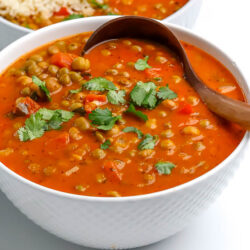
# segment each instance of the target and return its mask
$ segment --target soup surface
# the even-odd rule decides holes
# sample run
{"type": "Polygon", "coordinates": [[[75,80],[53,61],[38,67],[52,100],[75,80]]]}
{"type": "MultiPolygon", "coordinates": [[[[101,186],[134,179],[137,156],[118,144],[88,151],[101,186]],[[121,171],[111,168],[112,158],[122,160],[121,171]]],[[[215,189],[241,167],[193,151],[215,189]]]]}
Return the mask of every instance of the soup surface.
{"type": "Polygon", "coordinates": [[[0,15],[13,22],[30,29],[38,29],[45,26],[62,21],[85,17],[87,16],[108,15],[135,15],[148,17],[158,19],[163,19],[177,11],[186,4],[188,0],[114,0],[81,0],[65,1],[57,0],[52,4],[47,0],[37,0],[24,3],[23,1],[17,0],[15,4],[7,0],[3,0],[0,3],[0,15]]]}
{"type": "MultiPolygon", "coordinates": [[[[84,57],[80,57],[83,46],[91,33],[85,33],[57,41],[35,50],[19,59],[0,76],[0,130],[0,160],[16,173],[34,182],[53,189],[81,195],[100,196],[127,196],[151,193],[177,186],[200,176],[213,168],[229,156],[239,143],[246,132],[236,125],[222,120],[210,112],[184,78],[181,62],[173,53],[160,45],[145,41],[130,39],[113,40],[97,46],[84,57]]],[[[195,70],[208,86],[228,96],[243,101],[244,97],[232,74],[221,64],[203,51],[189,44],[182,42],[195,70]]]]}

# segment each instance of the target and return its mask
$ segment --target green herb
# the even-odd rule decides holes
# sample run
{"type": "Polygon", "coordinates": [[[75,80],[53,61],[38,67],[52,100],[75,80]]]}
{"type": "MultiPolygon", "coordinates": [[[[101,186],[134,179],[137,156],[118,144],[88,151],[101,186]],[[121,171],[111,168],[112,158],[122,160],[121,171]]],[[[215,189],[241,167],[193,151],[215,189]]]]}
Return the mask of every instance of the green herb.
{"type": "Polygon", "coordinates": [[[129,106],[129,108],[125,111],[128,113],[134,114],[133,115],[138,117],[144,121],[147,121],[148,119],[147,115],[146,115],[142,112],[135,109],[135,107],[131,102],[129,106]]]}
{"type": "Polygon", "coordinates": [[[63,122],[66,122],[70,120],[74,115],[74,113],[68,111],[62,110],[51,110],[44,108],[40,109],[36,112],[37,113],[31,115],[25,122],[25,126],[20,128],[18,131],[18,133],[20,141],[27,141],[35,139],[41,137],[45,132],[46,131],[53,129],[60,129],[63,122]]]}
{"type": "Polygon", "coordinates": [[[157,141],[159,140],[157,139],[159,139],[157,135],[153,136],[149,134],[146,134],[144,137],[144,138],[138,146],[138,149],[141,150],[150,149],[154,149],[155,146],[157,141]]]}
{"type": "Polygon", "coordinates": [[[159,99],[163,101],[164,100],[169,99],[169,100],[177,98],[177,94],[170,89],[169,88],[167,84],[166,87],[160,87],[159,91],[157,92],[157,96],[159,99]]]}
{"type": "Polygon", "coordinates": [[[38,87],[39,85],[39,87],[45,94],[49,101],[51,101],[51,98],[50,93],[46,86],[46,83],[45,82],[40,80],[38,77],[34,76],[32,76],[32,80],[34,84],[35,83],[38,87]]]}
{"type": "Polygon", "coordinates": [[[85,17],[81,14],[77,14],[73,13],[74,14],[71,14],[62,20],[62,21],[66,21],[76,19],[82,18],[85,17]]]}
{"type": "Polygon", "coordinates": [[[89,114],[89,118],[92,122],[92,125],[98,125],[97,128],[101,130],[111,130],[116,122],[118,120],[122,118],[119,116],[114,117],[111,112],[108,108],[104,109],[101,109],[97,108],[89,114]]]}
{"type": "Polygon", "coordinates": [[[107,15],[118,15],[120,14],[109,12],[108,11],[107,15]]]}
{"type": "Polygon", "coordinates": [[[85,84],[82,86],[88,90],[102,91],[111,90],[115,90],[117,89],[115,85],[110,81],[106,79],[101,77],[96,77],[98,78],[94,78],[85,83],[85,84]]]}
{"type": "Polygon", "coordinates": [[[138,59],[134,66],[136,70],[141,71],[143,71],[148,68],[153,68],[146,62],[148,62],[149,56],[147,56],[143,59],[138,59]]]}
{"type": "Polygon", "coordinates": [[[166,87],[160,87],[159,91],[157,93],[156,90],[156,85],[152,82],[142,83],[144,82],[138,82],[131,92],[130,95],[131,101],[136,105],[143,108],[152,109],[154,108],[164,100],[169,99],[173,99],[177,97],[177,94],[170,89],[169,88],[167,84],[166,87]]]}
{"type": "Polygon", "coordinates": [[[140,81],[136,85],[133,89],[130,94],[131,101],[138,106],[146,108],[151,109],[155,108],[157,103],[156,92],[156,87],[154,83],[152,82],[150,82],[144,83],[140,81]]]}
{"type": "Polygon", "coordinates": [[[105,10],[109,8],[110,7],[106,4],[102,4],[98,2],[95,0],[91,0],[91,2],[95,7],[105,10]]]}
{"type": "Polygon", "coordinates": [[[29,24],[25,24],[25,28],[31,29],[30,25],[29,24]]]}
{"type": "Polygon", "coordinates": [[[105,150],[108,149],[111,144],[111,141],[110,140],[106,140],[103,144],[101,144],[100,148],[105,150]]]}
{"type": "Polygon", "coordinates": [[[159,174],[162,174],[167,175],[171,174],[172,169],[175,167],[175,164],[174,164],[170,162],[158,162],[155,166],[159,174]]]}
{"type": "Polygon", "coordinates": [[[25,122],[25,126],[20,128],[18,131],[18,133],[20,141],[26,141],[41,137],[44,134],[46,126],[46,122],[43,118],[41,114],[37,112],[37,113],[31,115],[25,122]]]}
{"type": "Polygon", "coordinates": [[[111,103],[116,105],[123,104],[126,102],[124,98],[125,96],[125,91],[123,90],[114,91],[116,90],[110,90],[107,95],[108,101],[111,103]]]}
{"type": "Polygon", "coordinates": [[[68,91],[72,94],[75,94],[80,93],[83,89],[83,87],[78,88],[80,89],[78,89],[68,91]]]}
{"type": "Polygon", "coordinates": [[[154,80],[158,82],[161,82],[162,80],[162,78],[160,77],[155,77],[154,80]]]}
{"type": "Polygon", "coordinates": [[[142,139],[143,138],[143,134],[140,130],[135,127],[127,127],[123,129],[123,132],[128,133],[128,132],[132,132],[136,133],[139,139],[142,139]]]}

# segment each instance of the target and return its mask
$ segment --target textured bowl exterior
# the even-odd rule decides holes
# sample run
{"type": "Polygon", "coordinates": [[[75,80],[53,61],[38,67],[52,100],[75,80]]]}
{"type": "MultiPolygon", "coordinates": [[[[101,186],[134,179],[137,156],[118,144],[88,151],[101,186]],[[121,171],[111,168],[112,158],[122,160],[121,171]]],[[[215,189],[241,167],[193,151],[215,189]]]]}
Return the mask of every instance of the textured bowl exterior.
{"type": "MultiPolygon", "coordinates": [[[[110,248],[117,249],[132,248],[147,245],[161,240],[170,236],[183,229],[197,215],[206,209],[221,193],[244,157],[249,145],[249,134],[247,133],[241,143],[228,158],[215,168],[204,175],[190,182],[171,189],[151,194],[138,196],[115,198],[104,198],[81,196],[63,193],[40,186],[21,177],[0,163],[0,188],[6,195],[25,215],[42,228],[64,239],[85,246],[106,249],[110,248]]],[[[88,18],[51,26],[38,31],[20,39],[5,49],[0,54],[0,73],[8,65],[24,53],[45,43],[58,38],[86,31],[94,30],[103,23],[116,17],[100,17],[96,18],[88,18]]],[[[249,99],[249,92],[247,84],[239,69],[221,50],[190,32],[177,26],[168,25],[178,37],[207,51],[219,60],[234,74],[249,99]]]]}
{"type": "MultiPolygon", "coordinates": [[[[189,0],[189,1],[185,6],[175,13],[164,19],[164,21],[166,21],[174,24],[181,25],[188,28],[192,28],[198,16],[199,12],[202,2],[202,0],[189,0]]],[[[0,18],[0,32],[1,36],[0,45],[0,50],[12,42],[25,35],[32,32],[32,30],[23,27],[13,23],[1,17],[0,18]]]]}

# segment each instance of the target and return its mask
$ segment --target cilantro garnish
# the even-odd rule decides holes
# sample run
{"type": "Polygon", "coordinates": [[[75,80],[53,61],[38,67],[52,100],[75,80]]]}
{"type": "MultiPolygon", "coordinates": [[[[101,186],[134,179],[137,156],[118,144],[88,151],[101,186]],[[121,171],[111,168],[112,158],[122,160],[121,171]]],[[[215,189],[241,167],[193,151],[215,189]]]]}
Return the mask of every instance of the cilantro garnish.
{"type": "Polygon", "coordinates": [[[53,129],[60,129],[63,122],[66,122],[70,120],[74,115],[74,113],[68,111],[62,110],[51,110],[44,108],[38,110],[35,114],[31,114],[31,115],[25,122],[25,126],[20,128],[18,131],[18,133],[20,141],[27,141],[35,139],[41,137],[45,132],[46,131],[53,129]]]}
{"type": "Polygon", "coordinates": [[[104,109],[101,109],[97,108],[89,114],[89,118],[92,122],[92,125],[97,125],[97,128],[101,130],[111,130],[116,122],[118,120],[122,118],[119,116],[113,116],[111,112],[108,108],[104,109]]]}
{"type": "Polygon", "coordinates": [[[114,90],[110,90],[107,95],[108,101],[111,103],[116,105],[123,104],[126,102],[124,98],[125,96],[125,91],[123,90],[116,91],[114,90]]]}
{"type": "Polygon", "coordinates": [[[34,84],[35,83],[38,87],[39,85],[39,87],[45,94],[49,101],[51,101],[51,98],[50,93],[46,86],[46,83],[45,82],[40,80],[38,77],[34,76],[32,76],[32,80],[34,84]]]}
{"type": "Polygon", "coordinates": [[[91,0],[91,2],[95,7],[105,10],[109,8],[110,7],[106,4],[102,4],[98,2],[95,0],[91,0]]]}
{"type": "Polygon", "coordinates": [[[71,14],[62,20],[62,21],[66,21],[76,19],[82,18],[85,17],[81,14],[78,14],[75,13],[71,14]]]}
{"type": "Polygon", "coordinates": [[[138,59],[134,66],[136,70],[141,71],[143,71],[148,68],[153,68],[146,62],[148,62],[149,56],[147,56],[143,59],[138,59]]]}
{"type": "Polygon", "coordinates": [[[136,133],[139,139],[142,139],[143,135],[142,130],[141,132],[138,128],[134,127],[127,127],[123,129],[123,132],[128,133],[128,132],[132,132],[136,133]]]}
{"type": "Polygon", "coordinates": [[[159,139],[157,135],[153,136],[149,134],[146,134],[143,139],[138,146],[138,149],[141,150],[150,149],[154,149],[155,146],[158,140],[159,139]]]}
{"type": "Polygon", "coordinates": [[[101,92],[108,90],[116,90],[117,88],[114,84],[114,83],[106,79],[101,77],[96,77],[98,78],[94,78],[85,83],[82,87],[86,88],[88,90],[103,91],[101,92]]]}
{"type": "Polygon", "coordinates": [[[158,93],[157,91],[157,96],[160,100],[173,99],[177,98],[177,94],[170,89],[169,88],[167,84],[166,87],[160,87],[158,93]]]}
{"type": "Polygon", "coordinates": [[[80,87],[80,88],[73,90],[68,91],[72,94],[76,94],[81,92],[83,89],[83,87],[80,87]]]}
{"type": "Polygon", "coordinates": [[[154,83],[152,82],[142,83],[144,82],[139,81],[130,93],[131,101],[138,106],[151,109],[155,108],[156,104],[157,104],[156,91],[156,87],[154,83]]]}
{"type": "Polygon", "coordinates": [[[154,108],[164,100],[169,99],[173,99],[177,97],[177,94],[170,89],[169,89],[168,85],[165,87],[160,87],[159,91],[157,93],[156,90],[156,85],[152,82],[148,82],[144,83],[140,81],[136,85],[133,89],[130,94],[131,101],[136,105],[143,108],[152,109],[154,108]]]}
{"type": "Polygon", "coordinates": [[[176,165],[170,162],[157,162],[159,163],[155,164],[155,166],[159,174],[162,174],[167,175],[171,174],[172,169],[176,166],[176,165]]]}
{"type": "Polygon", "coordinates": [[[146,115],[142,112],[135,109],[135,107],[131,102],[129,106],[129,108],[125,111],[128,113],[134,114],[133,115],[138,117],[144,121],[147,121],[148,119],[147,115],[146,115]]]}
{"type": "Polygon", "coordinates": [[[105,142],[101,144],[100,148],[105,150],[108,149],[111,144],[111,141],[110,140],[106,140],[105,142]]]}

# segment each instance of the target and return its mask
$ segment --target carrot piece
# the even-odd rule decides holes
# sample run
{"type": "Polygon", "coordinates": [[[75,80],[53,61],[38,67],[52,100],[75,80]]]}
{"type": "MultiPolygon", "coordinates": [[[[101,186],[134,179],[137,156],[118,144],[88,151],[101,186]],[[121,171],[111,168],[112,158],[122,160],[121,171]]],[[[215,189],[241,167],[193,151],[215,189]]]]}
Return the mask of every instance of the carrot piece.
{"type": "Polygon", "coordinates": [[[147,68],[145,71],[146,74],[148,78],[153,78],[160,77],[161,75],[161,73],[162,69],[160,68],[147,68]]]}
{"type": "Polygon", "coordinates": [[[98,95],[92,94],[88,94],[85,98],[85,103],[84,107],[86,112],[89,113],[90,113],[99,106],[103,105],[107,103],[107,97],[104,95],[98,95]]]}
{"type": "Polygon", "coordinates": [[[77,56],[77,55],[69,53],[64,53],[60,52],[55,54],[51,57],[50,62],[50,63],[60,67],[65,67],[70,69],[71,67],[71,65],[73,61],[77,56]]]}
{"type": "Polygon", "coordinates": [[[90,113],[97,108],[97,105],[93,102],[88,102],[90,103],[86,103],[84,106],[85,111],[88,113],[90,113]]]}
{"type": "Polygon", "coordinates": [[[61,7],[59,11],[53,13],[55,14],[52,15],[57,16],[68,16],[70,14],[69,10],[65,7],[61,7]]]}
{"type": "Polygon", "coordinates": [[[70,142],[69,133],[67,132],[63,132],[61,133],[57,136],[45,142],[46,149],[49,151],[50,150],[58,150],[65,146],[70,142]]]}
{"type": "Polygon", "coordinates": [[[117,167],[115,162],[113,161],[106,161],[103,166],[104,171],[107,178],[112,182],[120,182],[122,180],[122,176],[117,167]]]}
{"type": "Polygon", "coordinates": [[[187,103],[183,103],[182,105],[181,103],[181,109],[180,107],[179,113],[184,114],[188,114],[188,115],[192,113],[193,113],[193,109],[191,105],[187,103]]]}
{"type": "Polygon", "coordinates": [[[14,113],[20,113],[24,115],[30,115],[34,113],[40,109],[40,105],[29,97],[25,97],[25,98],[22,97],[17,99],[15,108],[14,113]]]}
{"type": "Polygon", "coordinates": [[[97,101],[102,103],[106,103],[107,101],[107,97],[104,95],[98,95],[92,94],[88,94],[85,98],[85,103],[94,102],[92,101],[97,101]]]}

